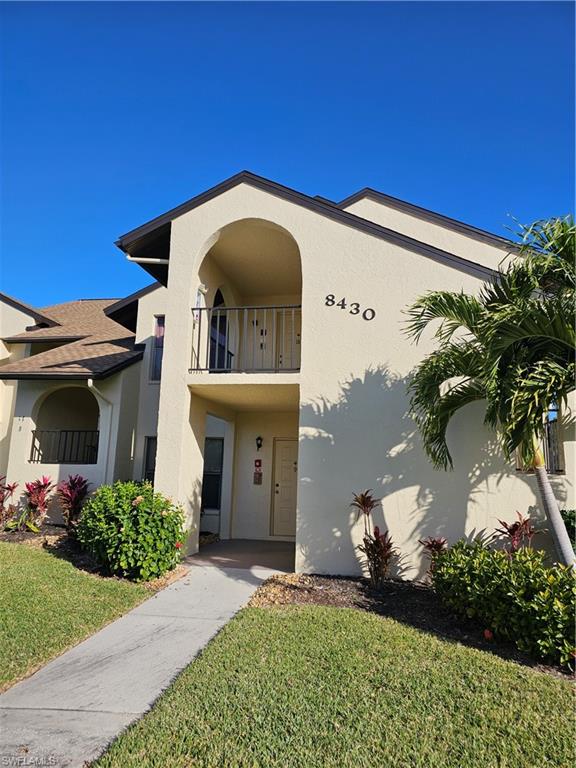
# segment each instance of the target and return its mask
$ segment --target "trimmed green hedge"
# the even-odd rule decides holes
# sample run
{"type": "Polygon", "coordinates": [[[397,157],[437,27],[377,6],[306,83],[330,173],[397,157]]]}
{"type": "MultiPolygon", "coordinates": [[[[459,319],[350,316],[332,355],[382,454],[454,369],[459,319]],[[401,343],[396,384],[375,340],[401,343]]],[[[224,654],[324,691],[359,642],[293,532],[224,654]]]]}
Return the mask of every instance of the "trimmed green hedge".
{"type": "Polygon", "coordinates": [[[100,486],[84,506],[77,531],[78,540],[84,547],[109,573],[137,581],[145,581],[160,577],[179,563],[185,536],[183,527],[184,519],[182,509],[155,491],[150,483],[118,482],[111,485],[100,486]]]}
{"type": "Polygon", "coordinates": [[[457,614],[477,621],[494,632],[494,636],[514,642],[519,649],[546,661],[567,665],[574,664],[574,631],[576,615],[576,576],[573,569],[560,565],[548,567],[544,564],[545,552],[522,548],[512,555],[500,550],[493,550],[478,542],[471,544],[461,541],[449,549],[436,555],[432,575],[434,587],[441,600],[457,614]]]}
{"type": "Polygon", "coordinates": [[[576,510],[572,509],[561,509],[560,512],[562,517],[568,533],[573,543],[576,541],[576,510]]]}

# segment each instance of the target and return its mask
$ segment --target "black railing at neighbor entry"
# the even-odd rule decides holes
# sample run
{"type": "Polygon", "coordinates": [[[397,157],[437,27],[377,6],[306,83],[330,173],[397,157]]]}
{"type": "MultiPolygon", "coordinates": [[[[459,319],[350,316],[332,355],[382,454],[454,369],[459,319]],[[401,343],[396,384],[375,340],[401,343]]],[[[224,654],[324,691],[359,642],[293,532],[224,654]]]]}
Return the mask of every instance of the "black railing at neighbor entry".
{"type": "Polygon", "coordinates": [[[546,468],[549,473],[562,473],[564,470],[561,452],[561,443],[560,439],[559,424],[557,418],[555,420],[547,421],[545,425],[544,451],[546,468]]]}
{"type": "Polygon", "coordinates": [[[98,455],[99,431],[95,430],[33,430],[30,457],[29,461],[33,463],[54,464],[97,464],[98,455]]]}
{"type": "Polygon", "coordinates": [[[301,305],[286,305],[282,306],[266,306],[197,308],[193,309],[194,323],[192,358],[190,371],[206,371],[215,373],[236,372],[294,372],[300,370],[301,334],[301,305]]]}

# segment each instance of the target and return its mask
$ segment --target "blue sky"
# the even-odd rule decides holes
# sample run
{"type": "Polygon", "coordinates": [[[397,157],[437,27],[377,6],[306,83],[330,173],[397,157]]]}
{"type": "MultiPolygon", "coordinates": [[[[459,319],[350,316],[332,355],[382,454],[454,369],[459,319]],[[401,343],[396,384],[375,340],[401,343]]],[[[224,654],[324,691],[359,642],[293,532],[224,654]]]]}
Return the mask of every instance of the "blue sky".
{"type": "Polygon", "coordinates": [[[340,199],[366,185],[501,234],[510,223],[509,213],[523,221],[566,213],[573,208],[574,42],[574,6],[570,3],[240,3],[2,3],[2,173],[1,290],[39,306],[80,297],[122,297],[150,281],[145,272],[127,262],[113,244],[114,238],[244,168],[309,193],[340,199]]]}

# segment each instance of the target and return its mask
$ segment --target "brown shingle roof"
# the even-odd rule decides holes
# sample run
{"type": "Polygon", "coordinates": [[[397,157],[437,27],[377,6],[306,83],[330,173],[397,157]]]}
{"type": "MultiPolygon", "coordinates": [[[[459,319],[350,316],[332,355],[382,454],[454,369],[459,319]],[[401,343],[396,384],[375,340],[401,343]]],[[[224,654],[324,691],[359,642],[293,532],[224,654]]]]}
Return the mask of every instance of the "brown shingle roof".
{"type": "Polygon", "coordinates": [[[116,303],[115,299],[97,299],[93,300],[80,300],[47,306],[42,309],[42,313],[54,319],[59,325],[47,328],[40,327],[28,330],[11,337],[4,338],[4,341],[28,343],[35,340],[42,341],[77,338],[77,339],[97,333],[117,333],[118,329],[116,322],[111,324],[104,311],[109,305],[116,303]]]}
{"type": "Polygon", "coordinates": [[[14,343],[62,341],[62,345],[46,351],[0,367],[0,379],[43,378],[103,378],[141,359],[144,352],[134,342],[134,334],[105,315],[104,309],[118,301],[115,299],[96,299],[69,302],[46,307],[41,311],[59,323],[57,327],[33,329],[3,340],[14,343]]]}

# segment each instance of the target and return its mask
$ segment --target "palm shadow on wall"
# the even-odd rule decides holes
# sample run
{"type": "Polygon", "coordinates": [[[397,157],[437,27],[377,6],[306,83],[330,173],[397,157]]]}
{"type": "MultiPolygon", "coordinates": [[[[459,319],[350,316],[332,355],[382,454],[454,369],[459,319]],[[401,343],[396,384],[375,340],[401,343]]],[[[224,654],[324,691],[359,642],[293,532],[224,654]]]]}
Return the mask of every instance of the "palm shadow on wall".
{"type": "Polygon", "coordinates": [[[366,370],[362,376],[352,377],[341,385],[339,397],[333,402],[322,399],[302,406],[300,416],[300,465],[306,468],[306,475],[300,478],[299,507],[306,513],[299,516],[298,536],[304,556],[320,563],[339,562],[341,573],[354,573],[358,568],[359,554],[355,548],[362,525],[349,505],[352,493],[370,488],[384,501],[375,516],[374,523],[390,531],[401,553],[391,575],[422,578],[428,568],[416,540],[430,536],[444,536],[451,541],[493,531],[498,517],[515,513],[513,509],[503,509],[496,495],[491,497],[487,513],[477,515],[483,525],[473,530],[467,523],[467,513],[482,495],[482,507],[486,510],[487,479],[493,491],[507,475],[529,483],[533,480],[517,473],[513,465],[504,461],[493,434],[482,425],[482,404],[470,406],[455,418],[449,432],[449,442],[455,465],[454,471],[435,470],[424,453],[415,424],[408,414],[407,378],[396,375],[384,366],[366,370]],[[323,514],[314,514],[320,496],[323,514]],[[410,558],[406,555],[409,550],[418,552],[410,558]]]}

